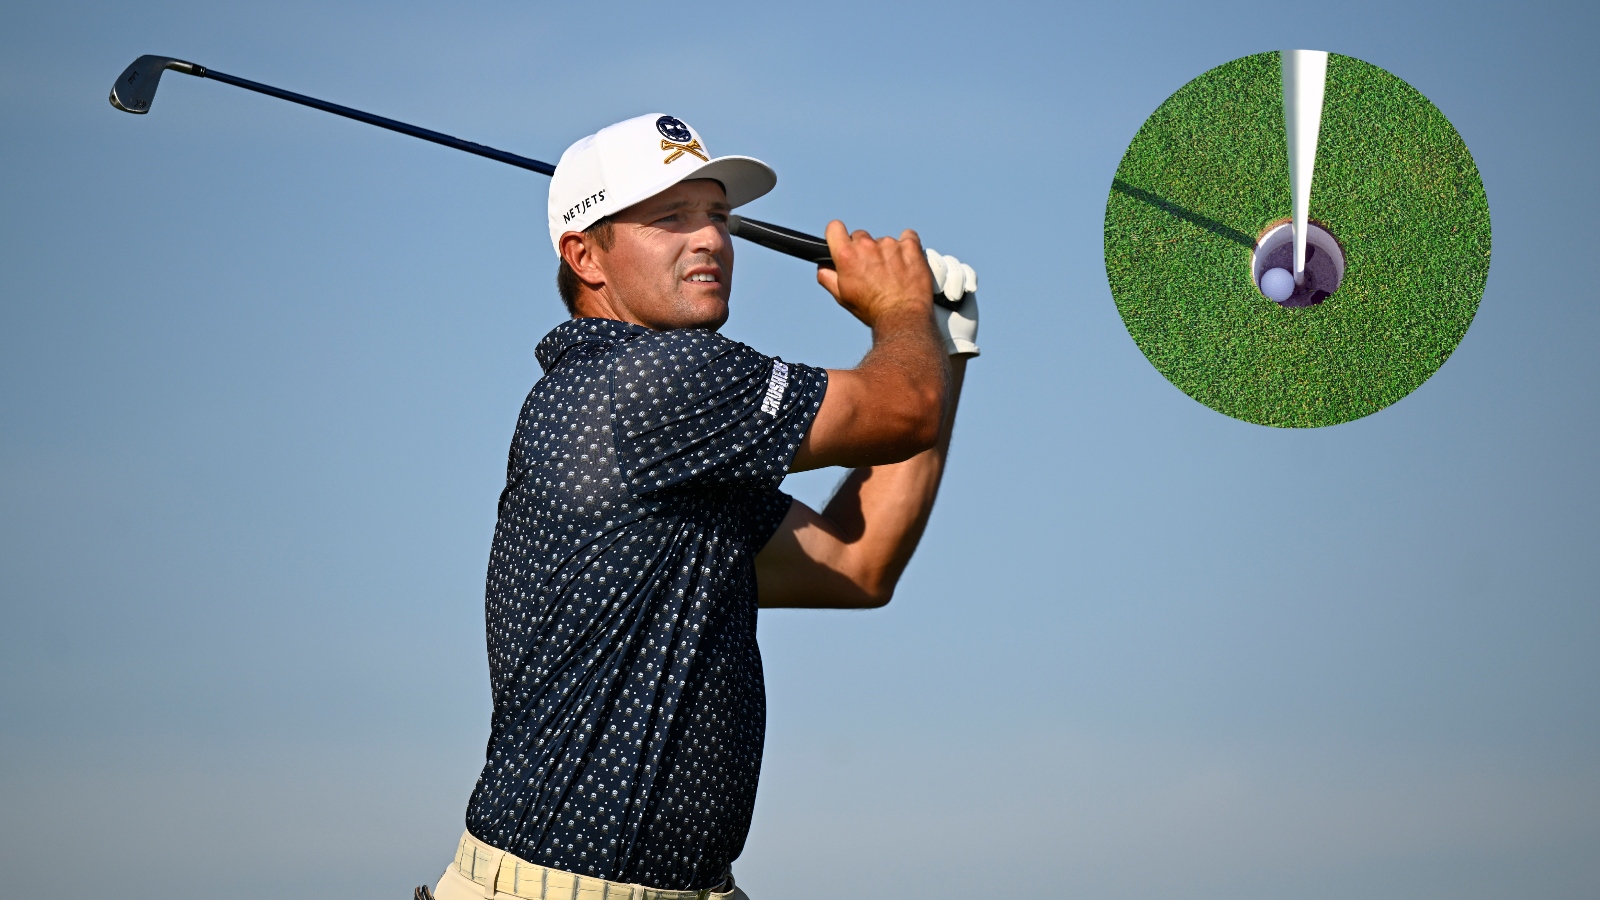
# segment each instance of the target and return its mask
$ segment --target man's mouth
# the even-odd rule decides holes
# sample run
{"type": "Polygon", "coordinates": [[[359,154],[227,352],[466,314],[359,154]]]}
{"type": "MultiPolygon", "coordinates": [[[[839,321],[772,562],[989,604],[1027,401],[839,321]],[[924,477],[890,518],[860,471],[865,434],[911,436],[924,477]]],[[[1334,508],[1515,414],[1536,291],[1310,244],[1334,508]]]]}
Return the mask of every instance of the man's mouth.
{"type": "Polygon", "coordinates": [[[717,283],[720,279],[714,273],[696,273],[689,276],[687,280],[691,282],[717,283]]]}

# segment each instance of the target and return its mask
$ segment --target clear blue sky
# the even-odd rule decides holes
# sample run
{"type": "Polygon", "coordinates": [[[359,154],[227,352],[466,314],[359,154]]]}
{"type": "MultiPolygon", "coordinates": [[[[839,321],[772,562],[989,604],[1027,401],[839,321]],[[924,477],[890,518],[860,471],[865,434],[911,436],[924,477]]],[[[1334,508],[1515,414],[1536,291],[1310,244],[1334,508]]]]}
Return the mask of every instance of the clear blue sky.
{"type": "MultiPolygon", "coordinates": [[[[138,54],[165,53],[544,159],[608,122],[657,109],[693,121],[717,153],[751,153],[775,165],[781,182],[750,214],[812,231],[833,217],[877,231],[910,226],[981,271],[985,318],[943,499],[896,601],[879,613],[764,613],[761,626],[771,713],[760,800],[739,875],[755,900],[840,896],[955,898],[1024,890],[1094,898],[1566,898],[1600,893],[1600,425],[1600,309],[1594,276],[1597,16],[1592,7],[1382,3],[1268,9],[1259,4],[909,5],[276,3],[18,4],[0,38],[0,895],[41,898],[72,885],[51,859],[91,860],[95,893],[127,898],[400,897],[445,866],[488,732],[481,588],[506,450],[540,337],[559,320],[541,177],[214,83],[168,74],[150,116],[116,113],[104,99],[115,76],[138,54]],[[1220,417],[1172,388],[1143,359],[1116,317],[1101,262],[1101,218],[1113,170],[1137,126],[1171,92],[1213,64],[1288,45],[1357,55],[1411,82],[1452,118],[1480,165],[1494,216],[1494,262],[1478,319],[1452,359],[1415,394],[1377,415],[1327,430],[1280,432],[1220,417]]],[[[849,366],[867,339],[794,260],[741,246],[729,334],[788,359],[849,366]]],[[[790,480],[802,499],[822,500],[836,475],[790,480]]]]}

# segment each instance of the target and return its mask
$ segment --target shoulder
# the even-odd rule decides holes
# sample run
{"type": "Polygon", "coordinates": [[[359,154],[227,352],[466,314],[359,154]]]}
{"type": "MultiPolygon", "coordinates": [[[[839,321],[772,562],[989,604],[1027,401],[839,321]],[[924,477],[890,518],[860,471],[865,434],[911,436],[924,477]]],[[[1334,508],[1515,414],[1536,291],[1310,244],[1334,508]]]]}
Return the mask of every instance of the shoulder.
{"type": "Polygon", "coordinates": [[[772,358],[744,344],[704,328],[646,332],[613,347],[608,355],[613,373],[657,379],[722,372],[729,375],[747,373],[771,363],[772,358]]]}
{"type": "Polygon", "coordinates": [[[622,355],[634,354],[689,353],[724,353],[735,350],[756,353],[754,349],[714,331],[707,329],[674,329],[672,330],[650,331],[642,330],[629,340],[614,347],[614,353],[622,355]]]}

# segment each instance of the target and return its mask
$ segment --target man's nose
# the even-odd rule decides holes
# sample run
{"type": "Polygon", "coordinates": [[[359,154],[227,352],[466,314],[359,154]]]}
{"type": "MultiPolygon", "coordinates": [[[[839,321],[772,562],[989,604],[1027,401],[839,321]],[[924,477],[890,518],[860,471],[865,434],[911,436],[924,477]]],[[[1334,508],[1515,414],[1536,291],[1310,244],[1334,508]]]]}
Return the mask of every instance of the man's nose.
{"type": "Polygon", "coordinates": [[[690,251],[707,253],[715,255],[721,254],[728,245],[729,239],[724,226],[714,219],[707,217],[702,224],[691,236],[690,251]]]}

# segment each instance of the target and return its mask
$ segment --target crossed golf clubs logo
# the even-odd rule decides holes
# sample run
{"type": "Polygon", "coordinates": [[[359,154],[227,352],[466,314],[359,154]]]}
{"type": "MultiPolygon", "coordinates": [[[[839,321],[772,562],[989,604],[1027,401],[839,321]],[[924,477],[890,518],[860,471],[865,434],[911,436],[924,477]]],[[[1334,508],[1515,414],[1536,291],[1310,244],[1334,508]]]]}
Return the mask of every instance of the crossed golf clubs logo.
{"type": "Polygon", "coordinates": [[[661,139],[661,147],[662,151],[673,150],[663,161],[664,164],[669,164],[681,157],[686,153],[691,154],[703,161],[709,162],[709,157],[703,152],[703,147],[697,139],[687,143],[676,143],[666,139],[661,139]]]}

